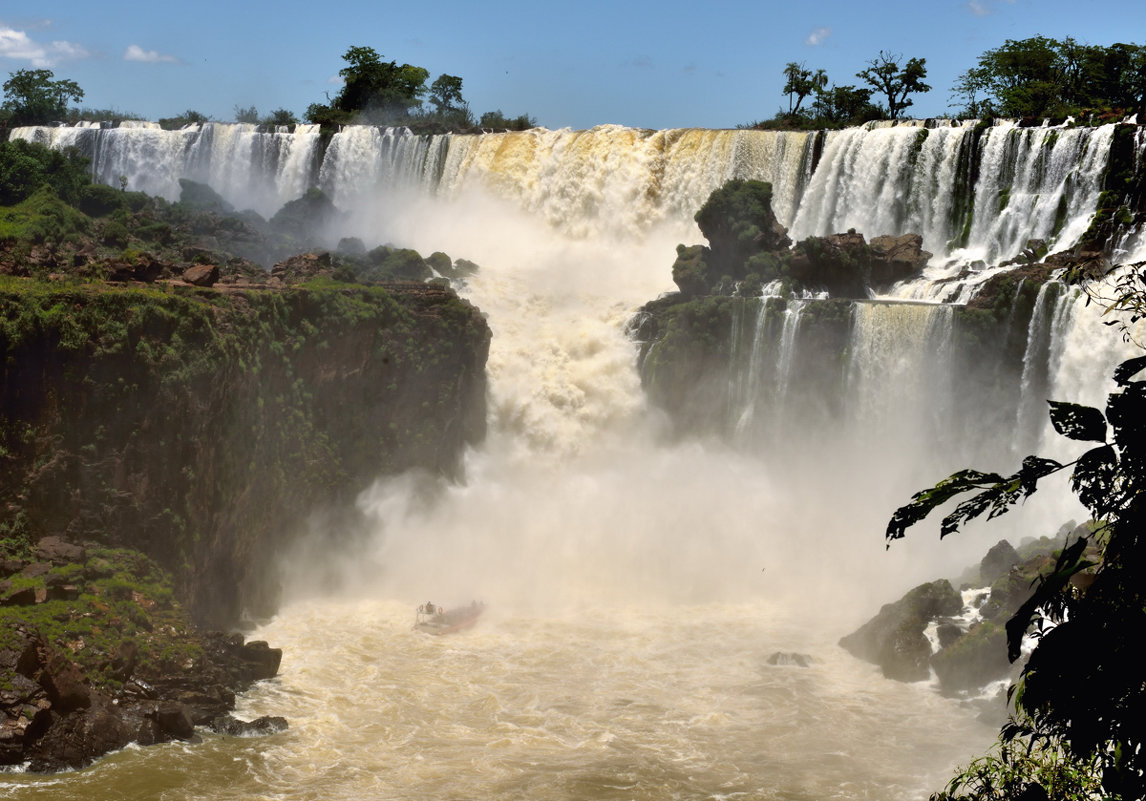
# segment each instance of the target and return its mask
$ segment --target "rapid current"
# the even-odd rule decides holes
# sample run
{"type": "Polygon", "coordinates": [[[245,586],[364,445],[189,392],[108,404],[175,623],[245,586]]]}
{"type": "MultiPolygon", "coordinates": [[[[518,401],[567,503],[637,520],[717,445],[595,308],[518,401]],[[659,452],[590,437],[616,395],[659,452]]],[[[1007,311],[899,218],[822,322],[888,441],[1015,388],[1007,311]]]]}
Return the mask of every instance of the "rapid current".
{"type": "MultiPolygon", "coordinates": [[[[928,271],[943,273],[947,261],[1009,258],[1032,236],[1077,237],[1094,205],[1108,131],[1000,131],[990,179],[1009,180],[1013,213],[976,220],[965,253],[949,254],[941,221],[965,128],[934,129],[919,149],[919,128],[858,129],[829,137],[813,172],[807,134],[749,137],[756,132],[639,132],[621,128],[431,139],[363,128],[337,134],[320,166],[314,167],[315,130],[264,135],[235,125],[204,131],[105,130],[86,144],[104,178],[167,195],[180,174],[209,181],[233,201],[270,211],[308,185],[319,185],[355,218],[343,234],[471,259],[482,267],[459,291],[489,316],[490,437],[466,458],[466,480],[453,486],[421,474],[381,479],[359,497],[371,529],[343,552],[330,553],[321,519],[295,552],[282,555],[286,602],[250,635],[285,649],[281,673],[239,699],[239,716],[284,715],[290,730],[265,737],[235,738],[203,733],[200,742],[126,749],[78,773],[0,776],[1,799],[296,799],[373,801],[377,799],[737,799],[893,801],[924,798],[994,739],[995,728],[927,684],[894,683],[835,643],[917,582],[958,574],[1004,534],[1051,534],[1079,509],[1033,504],[1011,531],[987,525],[941,543],[930,527],[885,551],[882,532],[892,511],[915,491],[968,464],[925,437],[913,421],[960,387],[929,371],[943,356],[925,350],[939,322],[906,303],[904,315],[857,317],[852,363],[857,414],[831,433],[790,431],[796,446],[775,453],[714,438],[670,437],[664,417],[644,397],[627,324],[639,306],[670,289],[675,244],[701,241],[690,215],[728,176],[758,177],[774,182],[778,217],[799,236],[855,227],[869,235],[918,231],[937,255],[928,271]],[[416,605],[429,600],[451,606],[478,599],[488,608],[474,629],[442,638],[411,630],[416,605]],[[278,155],[257,160],[233,142],[257,136],[278,155]],[[1065,227],[1053,224],[1059,207],[1070,209],[1065,227]],[[809,656],[806,668],[775,654],[809,656]]],[[[1069,294],[1039,319],[1046,384],[1065,399],[1098,402],[1121,345],[1069,294]]],[[[24,136],[81,142],[83,129],[34,130],[24,136]]],[[[1003,468],[1015,466],[1010,445],[975,456],[1003,468]]],[[[901,293],[933,300],[939,286],[931,275],[901,293]]],[[[735,410],[732,429],[752,415],[747,407],[735,410]]]]}

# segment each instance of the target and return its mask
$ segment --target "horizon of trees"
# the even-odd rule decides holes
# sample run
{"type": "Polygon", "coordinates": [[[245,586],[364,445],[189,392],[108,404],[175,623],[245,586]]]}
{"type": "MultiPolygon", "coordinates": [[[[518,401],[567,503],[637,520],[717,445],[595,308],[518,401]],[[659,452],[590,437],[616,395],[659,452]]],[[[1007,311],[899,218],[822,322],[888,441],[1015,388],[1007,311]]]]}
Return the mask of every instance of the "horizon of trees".
{"type": "MultiPolygon", "coordinates": [[[[959,105],[953,116],[960,118],[1062,118],[1092,114],[1100,118],[1137,113],[1146,116],[1146,46],[1119,42],[1108,46],[1084,45],[1069,37],[1062,40],[1038,36],[1009,41],[980,55],[975,66],[959,75],[950,95],[959,105]]],[[[924,83],[927,60],[882,51],[855,76],[868,86],[830,84],[824,69],[811,70],[804,62],[789,62],[782,71],[786,81],[780,94],[788,95],[788,111],[780,110],[773,118],[741,127],[814,129],[853,126],[875,120],[898,119],[913,102],[910,95],[924,93],[933,88],[924,83]]]]}
{"type": "MultiPolygon", "coordinates": [[[[1105,119],[1121,114],[1146,114],[1146,46],[1121,42],[1106,46],[1080,44],[1070,37],[1061,40],[1040,36],[1008,41],[979,55],[975,65],[959,75],[950,94],[956,118],[1061,118],[1084,115],[1105,119]]],[[[328,127],[352,123],[407,125],[417,130],[456,130],[477,127],[521,130],[538,125],[532,115],[507,116],[498,108],[475,117],[463,95],[463,78],[443,73],[427,86],[430,72],[422,67],[385,61],[372,47],[352,46],[342,55],[347,64],[339,73],[344,82],[339,94],[323,103],[311,103],[302,118],[328,127]]],[[[877,120],[900,119],[913,102],[912,96],[928,92],[926,59],[882,51],[855,75],[861,84],[833,84],[825,70],[809,68],[805,62],[788,62],[782,71],[785,81],[781,93],[788,96],[788,110],[779,109],[771,119],[738,126],[744,128],[798,129],[839,128],[877,120]]],[[[87,109],[68,106],[83,99],[85,93],[74,80],[56,78],[49,69],[19,69],[3,85],[5,100],[0,106],[0,127],[92,120],[138,120],[139,116],[114,109],[87,109]]],[[[301,121],[293,112],[281,107],[261,116],[255,106],[234,106],[234,121],[284,127],[301,121]]],[[[167,129],[211,119],[190,108],[182,113],[158,121],[167,129]]]]}

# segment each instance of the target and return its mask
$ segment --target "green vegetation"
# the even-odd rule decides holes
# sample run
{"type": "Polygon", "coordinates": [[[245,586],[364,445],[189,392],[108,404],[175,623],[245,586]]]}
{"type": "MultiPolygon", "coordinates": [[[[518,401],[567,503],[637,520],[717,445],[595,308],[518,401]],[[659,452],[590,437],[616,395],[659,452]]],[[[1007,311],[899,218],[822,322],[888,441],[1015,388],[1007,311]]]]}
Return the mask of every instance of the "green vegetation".
{"type": "MultiPolygon", "coordinates": [[[[375,49],[363,46],[353,46],[342,55],[347,64],[339,73],[344,81],[342,90],[326,104],[316,103],[309,105],[305,115],[307,120],[332,130],[339,125],[355,123],[406,125],[418,131],[429,132],[472,128],[475,120],[462,94],[463,78],[443,73],[427,87],[426,82],[431,74],[425,68],[408,64],[398,65],[396,61],[385,62],[375,49]],[[423,100],[427,95],[432,109],[423,109],[423,100]]],[[[536,121],[528,115],[507,120],[499,109],[482,115],[478,124],[486,128],[505,128],[522,130],[536,125],[536,121]]]]}
{"type": "Polygon", "coordinates": [[[902,56],[881,51],[876,58],[868,62],[868,67],[855,75],[872,87],[874,91],[883,95],[887,100],[886,113],[892,119],[899,119],[903,110],[914,104],[908,95],[930,91],[931,87],[922,81],[926,76],[925,59],[911,58],[901,66],[902,56]]]}
{"type": "Polygon", "coordinates": [[[80,101],[85,94],[75,81],[67,79],[55,79],[53,73],[46,69],[21,69],[12,73],[3,86],[5,101],[0,107],[0,122],[10,126],[40,125],[65,119],[69,101],[80,101]]]}
{"type": "MultiPolygon", "coordinates": [[[[960,75],[952,90],[952,98],[959,103],[958,117],[987,119],[999,116],[1026,119],[1084,117],[1102,122],[1134,113],[1146,114],[1146,45],[1118,43],[1107,46],[1083,45],[1068,37],[1062,40],[1037,36],[1021,40],[1007,40],[1003,45],[983,52],[975,66],[960,75]]],[[[931,90],[923,81],[926,76],[926,59],[901,57],[883,51],[856,75],[867,87],[829,85],[827,73],[793,61],[784,66],[785,84],[781,92],[789,97],[788,111],[779,111],[772,119],[742,127],[809,130],[859,125],[872,120],[900,118],[913,103],[909,96],[931,90]],[[882,105],[872,103],[873,95],[885,99],[882,105]],[[803,102],[808,96],[814,100],[809,106],[803,102]]]]}
{"type": "Polygon", "coordinates": [[[931,87],[922,81],[926,76],[925,59],[911,58],[901,65],[902,56],[880,51],[879,56],[868,63],[868,67],[856,75],[872,88],[858,88],[853,85],[829,85],[827,73],[823,69],[811,70],[804,63],[788,62],[783,71],[786,80],[782,93],[789,96],[789,110],[776,115],[773,119],[744,127],[806,129],[837,128],[857,125],[873,120],[898,118],[905,109],[914,103],[908,95],[930,91],[931,87]],[[888,101],[884,108],[871,102],[873,93],[882,94],[888,101]],[[807,96],[815,98],[809,111],[800,107],[807,96]]]}
{"type": "Polygon", "coordinates": [[[200,124],[210,121],[207,116],[195,110],[189,109],[179,115],[169,118],[161,118],[157,121],[164,130],[179,130],[191,124],[200,124]]]}
{"type": "Polygon", "coordinates": [[[1058,118],[1090,112],[1126,114],[1143,109],[1146,104],[1146,46],[1119,43],[1106,47],[1079,44],[1070,37],[1062,40],[1037,36],[1021,40],[1007,40],[1002,46],[983,52],[976,66],[961,74],[952,94],[962,103],[960,115],[972,117],[1058,118]]]}
{"type": "MultiPolygon", "coordinates": [[[[146,556],[133,549],[94,546],[87,548],[85,561],[52,566],[46,573],[32,577],[16,575],[0,583],[11,591],[32,590],[39,602],[33,604],[0,606],[0,649],[15,646],[19,638],[17,626],[40,635],[52,649],[69,655],[93,686],[112,695],[121,687],[125,646],[134,649],[135,674],[146,679],[200,658],[201,649],[187,614],[175,600],[171,575],[146,556]]],[[[0,556],[27,558],[27,550],[12,540],[0,540],[0,556]]]]}
{"type": "MultiPolygon", "coordinates": [[[[187,287],[137,286],[0,278],[0,448],[5,467],[0,473],[0,491],[9,501],[1,518],[7,532],[28,542],[65,528],[82,538],[141,549],[179,575],[181,597],[193,598],[199,619],[224,622],[237,612],[239,582],[222,581],[212,593],[198,591],[215,570],[255,570],[254,558],[312,509],[335,501],[376,475],[413,466],[452,474],[462,443],[480,435],[484,417],[476,398],[459,394],[466,385],[482,393],[481,367],[490,334],[472,308],[446,291],[402,297],[379,287],[315,281],[291,290],[224,293],[187,287]]],[[[252,577],[242,591],[257,606],[259,589],[252,577]]]]}
{"type": "Polygon", "coordinates": [[[57,196],[70,203],[78,204],[84,192],[91,182],[88,168],[89,162],[74,149],[56,150],[22,140],[0,142],[0,206],[11,206],[23,201],[45,186],[50,187],[57,196]]]}
{"type": "Polygon", "coordinates": [[[516,117],[508,117],[499,109],[497,110],[483,113],[480,118],[478,124],[482,129],[507,130],[526,130],[538,126],[535,118],[527,114],[523,114],[516,117]]]}
{"type": "Polygon", "coordinates": [[[1146,691],[1135,654],[1146,624],[1146,591],[1140,579],[1146,569],[1146,544],[1140,535],[1146,522],[1146,381],[1134,379],[1146,366],[1146,356],[1120,364],[1113,376],[1118,389],[1109,396],[1105,411],[1070,403],[1050,402],[1050,420],[1059,434],[1092,447],[1069,464],[1031,455],[1011,477],[966,469],[917,494],[894,514],[886,532],[889,544],[941,505],[965,495],[943,519],[939,536],[949,535],[974,518],[999,516],[1036,491],[1041,479],[1072,468],[1071,487],[1096,524],[1076,531],[1077,537],[1059,553],[1051,573],[1041,577],[1031,596],[1006,623],[1009,658],[1018,659],[1024,637],[1031,633],[1037,640],[1013,693],[1015,713],[1001,733],[1000,757],[977,761],[956,779],[946,796],[982,799],[1025,797],[1076,798],[1074,785],[1100,786],[1105,799],[1137,799],[1146,794],[1146,691]],[[1071,579],[1096,567],[1088,587],[1071,579]],[[1036,758],[1015,761],[1024,748],[1036,758]]]}

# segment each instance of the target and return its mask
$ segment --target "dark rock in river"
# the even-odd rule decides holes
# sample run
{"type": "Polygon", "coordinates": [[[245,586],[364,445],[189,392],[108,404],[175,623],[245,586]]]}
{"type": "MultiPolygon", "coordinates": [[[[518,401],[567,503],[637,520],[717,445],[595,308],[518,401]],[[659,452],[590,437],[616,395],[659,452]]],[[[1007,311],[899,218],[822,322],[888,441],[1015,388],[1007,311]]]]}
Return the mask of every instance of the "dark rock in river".
{"type": "Polygon", "coordinates": [[[251,721],[244,721],[231,715],[226,715],[215,719],[210,723],[210,728],[217,733],[233,736],[245,736],[264,735],[278,733],[287,729],[288,724],[285,718],[277,716],[264,716],[251,721]]]}
{"type": "Polygon", "coordinates": [[[767,663],[773,666],[795,666],[803,668],[809,667],[813,661],[812,657],[808,655],[795,652],[775,652],[768,658],[767,663]]]}
{"type": "Polygon", "coordinates": [[[930,675],[931,644],[924,635],[924,630],[933,618],[957,614],[963,607],[961,596],[945,578],[932,583],[920,585],[909,592],[899,601],[883,606],[875,617],[856,631],[840,639],[840,645],[859,658],[879,665],[886,677],[906,681],[925,681],[930,675]]]}

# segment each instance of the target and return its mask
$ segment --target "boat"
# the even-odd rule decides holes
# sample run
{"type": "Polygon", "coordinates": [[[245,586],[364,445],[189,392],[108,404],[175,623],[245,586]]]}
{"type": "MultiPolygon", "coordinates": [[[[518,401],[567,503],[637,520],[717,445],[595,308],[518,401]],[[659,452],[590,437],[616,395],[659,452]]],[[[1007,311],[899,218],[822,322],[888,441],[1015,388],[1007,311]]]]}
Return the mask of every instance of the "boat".
{"type": "Polygon", "coordinates": [[[442,606],[427,602],[417,608],[415,624],[412,629],[436,636],[458,632],[473,627],[485,609],[485,603],[474,601],[470,605],[447,610],[442,606]]]}

